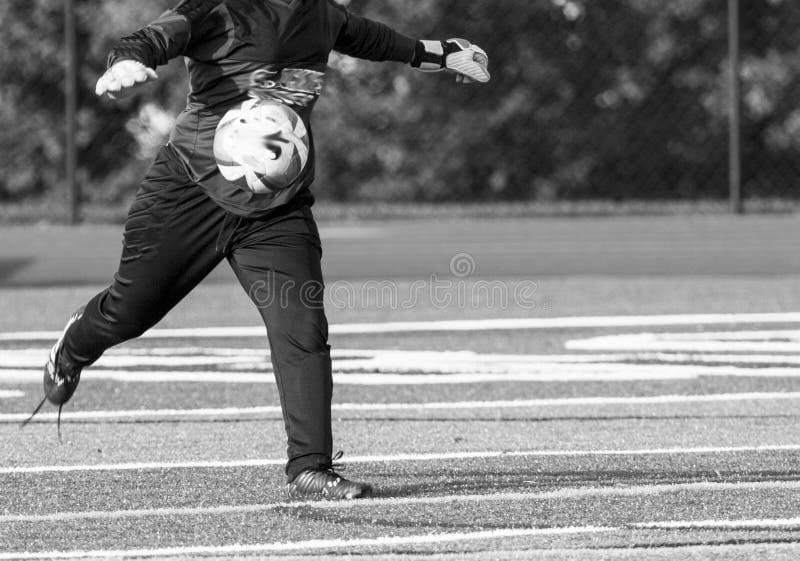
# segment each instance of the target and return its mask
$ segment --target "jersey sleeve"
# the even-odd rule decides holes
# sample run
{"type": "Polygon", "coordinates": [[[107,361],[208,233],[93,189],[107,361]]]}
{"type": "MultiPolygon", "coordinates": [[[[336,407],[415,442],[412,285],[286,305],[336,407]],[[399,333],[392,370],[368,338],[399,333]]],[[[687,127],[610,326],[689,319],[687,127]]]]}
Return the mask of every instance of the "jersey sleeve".
{"type": "Polygon", "coordinates": [[[358,58],[376,61],[392,61],[409,63],[413,58],[417,41],[396,31],[384,24],[352,13],[331,0],[329,3],[338,23],[338,30],[334,42],[333,49],[341,53],[358,58]]]}
{"type": "Polygon", "coordinates": [[[203,32],[203,23],[209,13],[219,4],[221,0],[182,0],[176,7],[166,12],[145,27],[119,40],[115,46],[111,49],[107,58],[107,66],[109,67],[119,60],[129,59],[139,61],[151,68],[155,68],[184,53],[190,43],[200,38],[203,32]]]}

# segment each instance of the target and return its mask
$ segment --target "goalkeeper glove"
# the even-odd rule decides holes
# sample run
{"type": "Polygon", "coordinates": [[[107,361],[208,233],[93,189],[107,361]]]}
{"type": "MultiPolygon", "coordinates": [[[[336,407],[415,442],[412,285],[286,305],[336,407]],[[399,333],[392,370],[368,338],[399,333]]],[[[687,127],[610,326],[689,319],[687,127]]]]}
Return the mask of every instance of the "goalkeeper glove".
{"type": "Polygon", "coordinates": [[[491,79],[488,70],[488,56],[484,50],[464,39],[453,38],[442,41],[436,41],[424,40],[418,41],[411,65],[421,71],[434,72],[449,70],[457,74],[457,81],[467,83],[475,81],[485,83],[491,79]]]}
{"type": "Polygon", "coordinates": [[[126,59],[114,63],[100,78],[96,85],[96,93],[99,97],[106,93],[112,99],[120,98],[132,92],[134,86],[145,83],[158,78],[157,72],[138,61],[126,59]]]}

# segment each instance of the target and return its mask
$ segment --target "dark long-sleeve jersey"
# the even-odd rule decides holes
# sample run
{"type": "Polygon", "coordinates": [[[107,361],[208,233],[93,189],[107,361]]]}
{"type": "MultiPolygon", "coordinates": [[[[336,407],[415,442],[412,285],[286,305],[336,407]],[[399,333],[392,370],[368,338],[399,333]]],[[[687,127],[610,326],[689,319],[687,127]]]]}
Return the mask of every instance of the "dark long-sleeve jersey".
{"type": "Polygon", "coordinates": [[[314,150],[312,137],[308,164],[292,185],[282,191],[258,194],[229,183],[219,173],[213,154],[213,140],[217,125],[227,111],[252,96],[278,101],[289,105],[300,115],[310,132],[310,113],[323,88],[328,58],[332,50],[355,57],[378,61],[411,62],[417,42],[382,24],[351,13],[331,0],[184,0],[152,23],[119,41],[109,53],[108,66],[122,59],[136,60],[154,68],[178,56],[184,56],[189,73],[190,89],[187,105],[178,118],[170,137],[170,145],[183,162],[190,177],[205,189],[216,202],[231,212],[246,217],[259,216],[278,206],[297,200],[314,201],[309,189],[314,177],[314,150]]]}

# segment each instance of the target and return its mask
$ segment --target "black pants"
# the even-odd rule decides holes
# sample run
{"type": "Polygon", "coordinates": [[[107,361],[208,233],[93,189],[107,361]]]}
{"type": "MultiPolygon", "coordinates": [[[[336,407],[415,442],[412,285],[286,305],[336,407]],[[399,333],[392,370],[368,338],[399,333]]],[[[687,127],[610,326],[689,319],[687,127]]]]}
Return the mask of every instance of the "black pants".
{"type": "Polygon", "coordinates": [[[331,420],[332,383],[328,327],[323,305],[320,238],[309,206],[283,209],[264,219],[248,219],[231,215],[212,201],[186,174],[167,146],[162,150],[140,188],[125,225],[123,253],[113,285],[90,300],[81,319],[72,325],[65,337],[62,359],[82,367],[93,364],[108,348],[138,336],[157,323],[225,258],[260,312],[266,326],[288,439],[287,475],[290,480],[302,470],[330,465],[332,449],[331,420]]]}

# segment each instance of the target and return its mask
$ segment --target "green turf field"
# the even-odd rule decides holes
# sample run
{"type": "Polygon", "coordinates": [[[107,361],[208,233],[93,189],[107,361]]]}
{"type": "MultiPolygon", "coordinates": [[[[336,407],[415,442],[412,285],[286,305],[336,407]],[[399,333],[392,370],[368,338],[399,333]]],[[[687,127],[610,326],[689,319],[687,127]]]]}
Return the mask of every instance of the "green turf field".
{"type": "MultiPolygon", "coordinates": [[[[399,274],[416,266],[409,250],[394,262],[397,272],[380,283],[343,277],[331,279],[328,293],[334,355],[334,446],[345,451],[346,475],[375,483],[377,497],[346,504],[291,502],[284,496],[282,470],[285,436],[264,335],[247,297],[231,282],[205,283],[146,337],[113,349],[85,374],[77,395],[64,409],[63,444],[59,446],[53,410],[47,410],[23,431],[18,426],[41,397],[41,364],[66,315],[103,285],[0,288],[0,560],[120,558],[216,559],[557,560],[788,560],[800,557],[800,452],[799,423],[800,277],[790,273],[730,274],[740,260],[757,264],[766,241],[755,235],[738,254],[711,248],[718,258],[705,274],[644,274],[635,263],[618,274],[476,274],[447,277],[450,284],[433,291],[431,276],[399,274]]],[[[773,244],[769,258],[791,263],[794,241],[787,236],[773,244]]],[[[664,234],[665,251],[682,264],[694,253],[664,234]]],[[[350,238],[336,252],[356,256],[358,241],[350,238]]],[[[493,245],[505,238],[495,231],[493,245]]]]}

